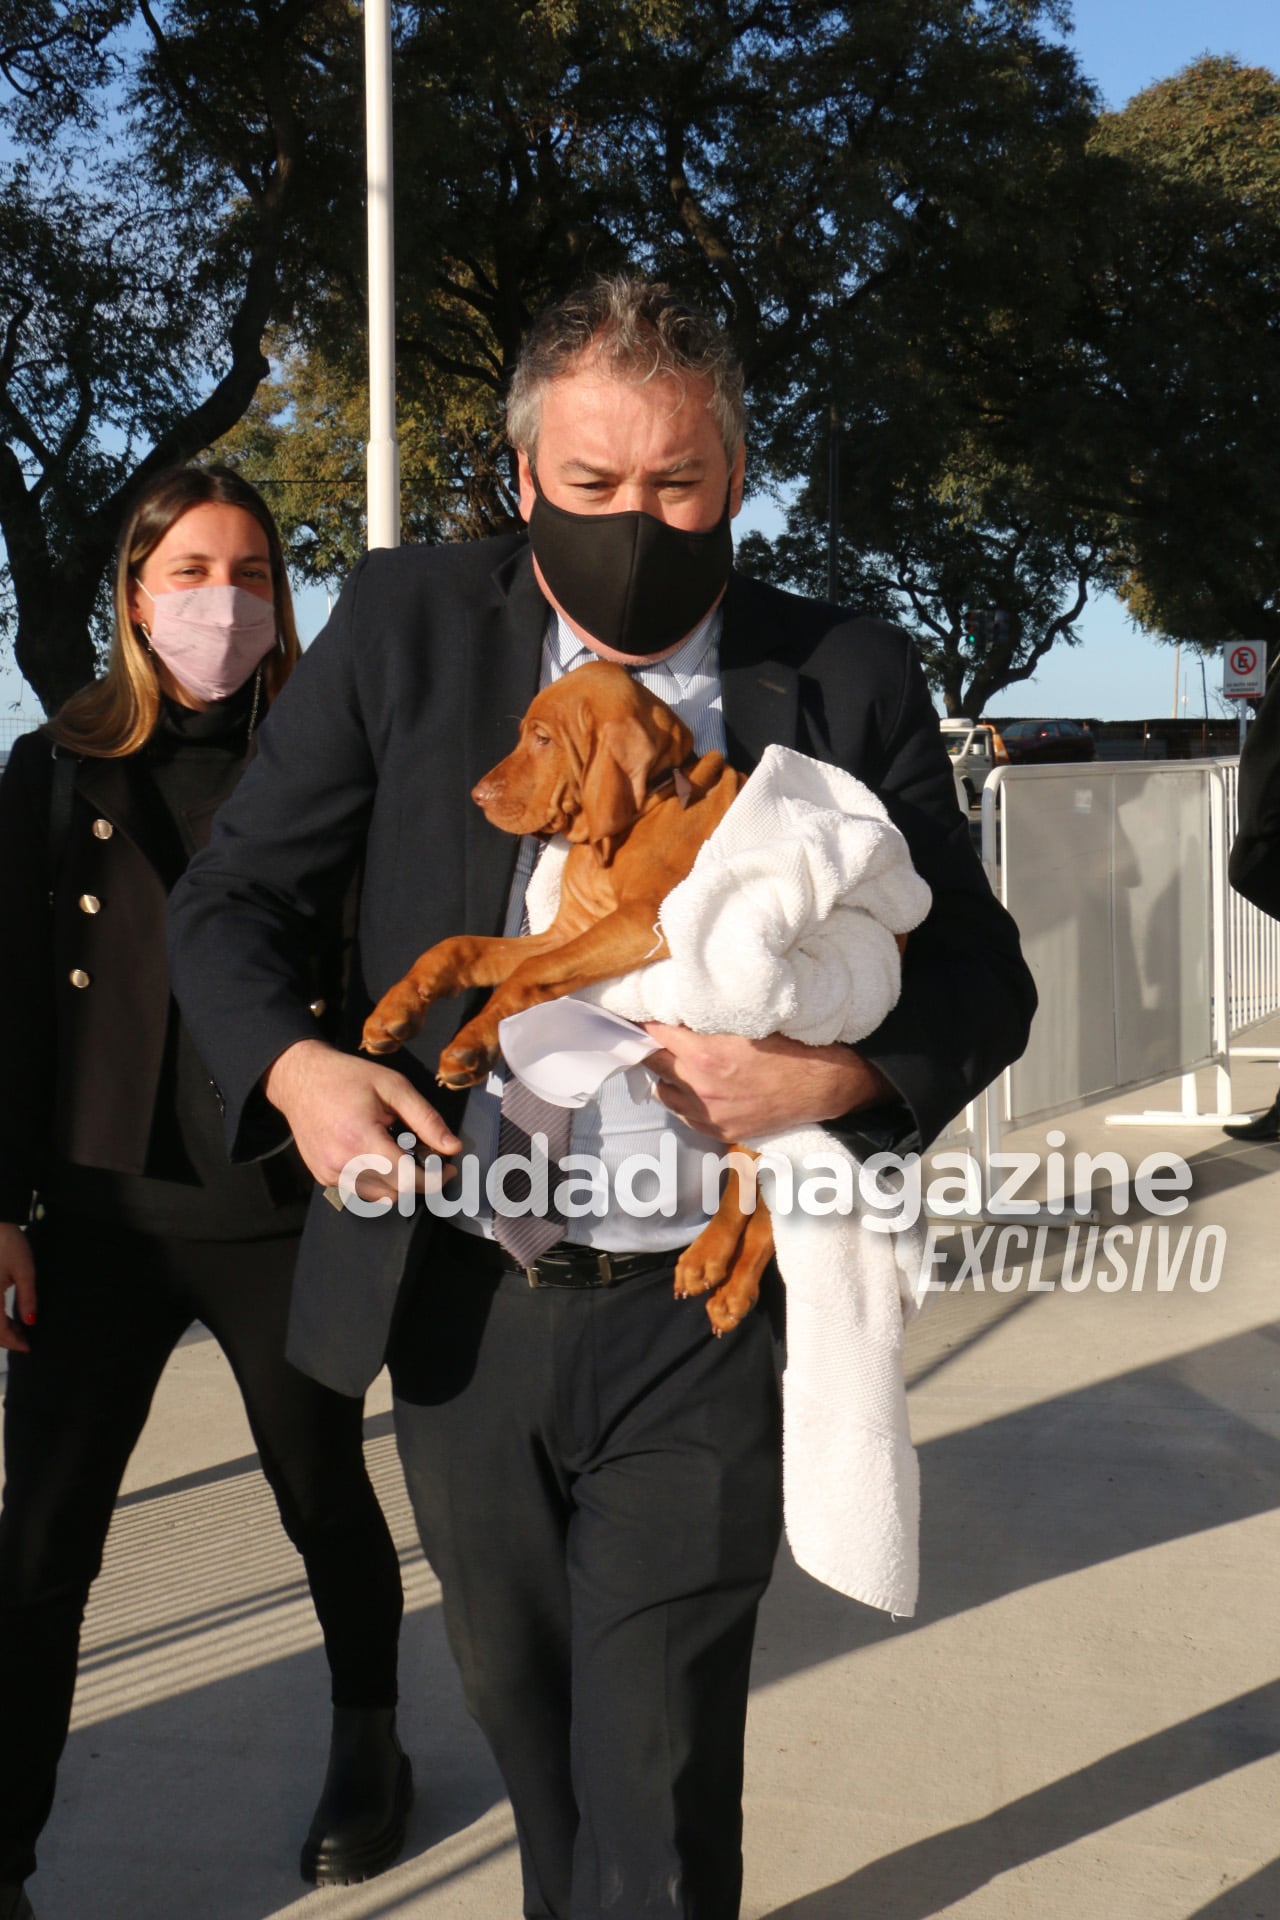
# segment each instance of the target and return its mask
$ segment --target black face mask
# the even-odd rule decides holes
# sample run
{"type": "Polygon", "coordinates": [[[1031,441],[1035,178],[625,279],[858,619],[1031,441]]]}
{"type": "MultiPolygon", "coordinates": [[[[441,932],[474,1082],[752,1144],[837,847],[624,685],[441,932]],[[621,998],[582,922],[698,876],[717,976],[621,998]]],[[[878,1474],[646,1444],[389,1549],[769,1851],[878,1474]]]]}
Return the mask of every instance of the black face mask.
{"type": "Polygon", "coordinates": [[[729,493],[719,522],[712,529],[686,532],[641,511],[594,514],[572,512],[549,502],[532,474],[536,497],[528,528],[533,553],[548,588],[564,611],[590,636],[618,653],[645,657],[666,650],[688,635],[710,610],[728,581],[732,560],[729,493]]]}

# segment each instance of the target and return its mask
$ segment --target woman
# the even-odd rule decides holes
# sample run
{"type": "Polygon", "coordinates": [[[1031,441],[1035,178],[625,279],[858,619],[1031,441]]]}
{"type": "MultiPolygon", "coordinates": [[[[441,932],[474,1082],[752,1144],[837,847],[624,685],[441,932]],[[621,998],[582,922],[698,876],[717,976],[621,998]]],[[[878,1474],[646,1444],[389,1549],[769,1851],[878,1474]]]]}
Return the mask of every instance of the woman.
{"type": "MultiPolygon", "coordinates": [[[[16,742],[0,790],[0,1130],[0,1288],[14,1308],[0,1317],[0,1344],[9,1349],[5,1417],[6,1483],[0,1521],[0,1644],[10,1650],[0,1693],[0,1920],[32,1913],[25,1894],[69,1722],[81,1619],[123,1473],[165,1362],[187,1327],[201,1320],[227,1353],[286,1532],[303,1556],[332,1674],[334,1717],[328,1778],[301,1857],[304,1878],[331,1884],[362,1880],[390,1865],[402,1845],[412,1782],[393,1727],[401,1599],[398,1560],[363,1464],[362,1405],[308,1380],[283,1359],[290,1277],[310,1181],[291,1147],[255,1165],[229,1166],[222,1143],[220,1101],[170,998],[163,937],[167,893],[243,770],[259,720],[297,662],[298,648],[280,538],[263,500],[230,470],[190,468],[159,477],[140,497],[123,532],[115,584],[116,633],[106,676],[68,701],[52,723],[16,742]]],[[[313,1013],[322,1018],[334,968],[318,954],[313,1013]]]]}

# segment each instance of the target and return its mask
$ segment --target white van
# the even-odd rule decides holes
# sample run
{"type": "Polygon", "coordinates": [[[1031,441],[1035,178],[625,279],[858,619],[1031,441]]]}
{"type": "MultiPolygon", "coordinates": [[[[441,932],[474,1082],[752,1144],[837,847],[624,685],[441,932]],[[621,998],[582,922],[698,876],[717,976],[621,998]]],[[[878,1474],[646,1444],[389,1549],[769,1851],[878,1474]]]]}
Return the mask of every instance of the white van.
{"type": "Polygon", "coordinates": [[[1007,764],[1008,756],[999,732],[991,723],[947,718],[940,721],[943,741],[953,765],[953,771],[965,790],[970,808],[977,804],[987,778],[998,765],[1007,764]]]}

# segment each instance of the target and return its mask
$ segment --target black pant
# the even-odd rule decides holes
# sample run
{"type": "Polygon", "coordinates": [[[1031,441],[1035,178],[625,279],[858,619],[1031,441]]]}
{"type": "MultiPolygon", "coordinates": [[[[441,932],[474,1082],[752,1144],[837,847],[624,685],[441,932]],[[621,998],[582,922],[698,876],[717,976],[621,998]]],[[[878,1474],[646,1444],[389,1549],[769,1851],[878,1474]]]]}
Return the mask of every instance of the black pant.
{"type": "Polygon", "coordinates": [[[742,1760],[751,1650],[757,1607],[772,1570],[780,1529],[780,1417],[772,1328],[760,1312],[719,1342],[699,1301],[674,1301],[670,1263],[601,1291],[531,1290],[522,1275],[499,1275],[469,1258],[461,1235],[440,1231],[396,1335],[396,1433],[424,1548],[442,1583],[446,1624],[470,1709],[488,1737],[511,1796],[522,1857],[526,1914],[552,1920],[629,1920],[656,1913],[691,1920],[734,1920],[740,1904],[742,1760]]]}
{"type": "Polygon", "coordinates": [[[361,1403],[323,1388],[291,1367],[282,1356],[296,1239],[227,1243],[168,1240],[64,1217],[33,1229],[39,1306],[29,1355],[10,1353],[5,1409],[5,1488],[0,1520],[0,1644],[5,1650],[0,1696],[0,1882],[25,1880],[35,1869],[35,1841],[48,1816],[71,1711],[81,1622],[91,1583],[98,1572],[114,1501],[166,1361],[186,1328],[199,1319],[217,1339],[234,1370],[257,1447],[289,1538],[302,1554],[331,1669],[336,1706],[385,1706],[395,1703],[397,1645],[402,1603],[397,1555],[364,1465],[361,1403]]]}

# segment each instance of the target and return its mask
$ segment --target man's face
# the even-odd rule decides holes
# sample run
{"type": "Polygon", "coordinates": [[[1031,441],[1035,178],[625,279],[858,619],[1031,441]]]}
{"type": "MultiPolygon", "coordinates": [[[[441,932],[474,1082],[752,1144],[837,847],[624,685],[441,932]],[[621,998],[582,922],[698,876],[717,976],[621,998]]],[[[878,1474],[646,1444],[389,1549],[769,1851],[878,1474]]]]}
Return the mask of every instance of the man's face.
{"type": "MultiPolygon", "coordinates": [[[[719,523],[728,491],[732,516],[741,508],[745,454],[740,447],[731,467],[709,406],[710,383],[701,377],[677,381],[667,376],[638,385],[589,365],[543,386],[536,465],[541,490],[553,505],[581,514],[641,511],[680,529],[704,532],[719,523]]],[[[656,655],[623,655],[595,639],[565,612],[548,588],[535,559],[535,570],[543,593],[581,640],[604,659],[626,662],[667,658],[682,641],[656,655]]],[[[521,512],[528,521],[536,499],[529,459],[523,450],[518,455],[521,512]]]]}

